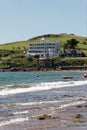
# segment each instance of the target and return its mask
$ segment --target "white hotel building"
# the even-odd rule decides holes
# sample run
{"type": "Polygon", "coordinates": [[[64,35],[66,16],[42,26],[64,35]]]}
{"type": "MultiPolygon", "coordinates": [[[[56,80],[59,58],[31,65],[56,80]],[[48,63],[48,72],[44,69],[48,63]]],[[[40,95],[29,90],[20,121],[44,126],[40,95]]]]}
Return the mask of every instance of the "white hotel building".
{"type": "Polygon", "coordinates": [[[27,52],[28,55],[33,55],[31,56],[38,55],[42,57],[47,56],[51,57],[52,56],[59,56],[61,53],[60,47],[60,43],[61,42],[57,41],[54,43],[49,42],[51,41],[47,41],[43,38],[42,37],[40,43],[33,43],[29,44],[29,50],[27,52]]]}

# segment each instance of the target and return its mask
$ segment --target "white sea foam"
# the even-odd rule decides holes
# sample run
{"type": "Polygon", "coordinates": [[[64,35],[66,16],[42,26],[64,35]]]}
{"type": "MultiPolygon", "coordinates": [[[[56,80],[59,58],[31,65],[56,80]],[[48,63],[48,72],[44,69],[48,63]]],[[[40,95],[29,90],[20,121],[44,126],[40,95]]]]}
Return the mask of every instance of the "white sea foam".
{"type": "MultiPolygon", "coordinates": [[[[0,127],[3,126],[11,124],[13,124],[22,122],[30,120],[29,119],[29,115],[28,117],[22,118],[22,117],[14,119],[11,119],[7,121],[4,121],[0,122],[0,127]]],[[[67,107],[72,106],[78,105],[86,103],[86,101],[74,101],[74,102],[63,104],[59,106],[53,107],[52,106],[50,107],[53,113],[50,114],[53,114],[55,109],[57,108],[55,107],[59,107],[56,109],[62,109],[67,107]]],[[[21,111],[13,113],[15,115],[20,115],[18,114],[22,115],[20,114],[26,114],[30,112],[26,110],[27,111],[21,111]]],[[[52,101],[54,102],[50,101],[44,102],[46,101],[40,103],[56,103],[59,101],[52,101]]],[[[35,105],[37,102],[34,102],[35,105]]],[[[22,104],[20,105],[24,105],[26,104],[22,104]]],[[[31,104],[27,104],[25,105],[29,105],[31,104]]]]}
{"type": "MultiPolygon", "coordinates": [[[[36,102],[22,103],[17,103],[17,106],[30,106],[43,105],[49,105],[49,107],[51,103],[51,105],[56,104],[59,108],[63,108],[76,105],[82,104],[86,102],[87,101],[79,101],[78,102],[78,98],[76,98],[77,101],[71,101],[71,98],[70,101],[68,100],[69,103],[64,104],[64,99],[63,101],[62,99],[60,104],[60,100],[50,101],[46,101],[36,102]],[[61,104],[60,106],[58,105],[61,104]]],[[[28,111],[23,111],[23,113],[28,113],[28,111]]],[[[18,112],[17,111],[17,113],[18,113],[18,112]]],[[[20,113],[20,112],[19,111],[19,113],[20,113]]],[[[21,113],[22,113],[22,112],[21,111],[21,113]]]]}
{"type": "Polygon", "coordinates": [[[7,121],[4,121],[0,122],[0,127],[3,126],[15,123],[22,122],[29,120],[29,118],[27,117],[25,118],[21,118],[11,119],[7,121]]]}
{"type": "Polygon", "coordinates": [[[0,96],[9,95],[11,95],[16,94],[29,92],[38,91],[48,90],[56,88],[68,87],[82,85],[86,85],[87,84],[87,80],[83,81],[73,81],[63,82],[65,81],[59,82],[55,82],[41,83],[31,84],[31,88],[29,83],[29,87],[25,87],[25,89],[22,85],[22,89],[20,85],[20,88],[14,88],[2,89],[0,92],[0,96]]]}
{"type": "Polygon", "coordinates": [[[12,113],[15,115],[26,114],[30,112],[26,110],[27,111],[19,111],[12,113]]]}
{"type": "Polygon", "coordinates": [[[66,108],[66,107],[78,105],[86,103],[86,101],[78,101],[69,103],[66,104],[62,104],[59,108],[66,108]]]}
{"type": "Polygon", "coordinates": [[[36,105],[49,104],[54,104],[59,102],[61,101],[42,101],[40,102],[34,102],[22,103],[18,103],[17,106],[19,105],[20,106],[27,106],[36,105]]]}

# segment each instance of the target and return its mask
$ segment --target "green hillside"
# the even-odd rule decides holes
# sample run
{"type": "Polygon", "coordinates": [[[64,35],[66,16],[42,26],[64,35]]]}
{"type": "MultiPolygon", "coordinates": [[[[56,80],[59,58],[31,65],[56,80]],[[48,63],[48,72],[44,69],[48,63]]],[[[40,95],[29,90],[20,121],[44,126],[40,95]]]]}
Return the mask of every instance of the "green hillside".
{"type": "Polygon", "coordinates": [[[77,36],[73,34],[68,34],[62,33],[64,34],[48,34],[39,36],[29,39],[25,41],[11,42],[13,43],[1,44],[0,47],[0,51],[4,51],[2,50],[6,51],[10,51],[14,49],[15,50],[19,50],[17,49],[23,50],[27,50],[28,48],[28,44],[31,43],[36,43],[40,42],[40,41],[42,37],[46,38],[46,40],[50,40],[52,42],[56,42],[54,41],[59,40],[61,44],[60,43],[61,47],[61,51],[63,47],[63,46],[67,41],[68,40],[72,39],[73,38],[79,41],[78,46],[81,50],[82,48],[82,50],[87,56],[87,37],[77,36]]]}

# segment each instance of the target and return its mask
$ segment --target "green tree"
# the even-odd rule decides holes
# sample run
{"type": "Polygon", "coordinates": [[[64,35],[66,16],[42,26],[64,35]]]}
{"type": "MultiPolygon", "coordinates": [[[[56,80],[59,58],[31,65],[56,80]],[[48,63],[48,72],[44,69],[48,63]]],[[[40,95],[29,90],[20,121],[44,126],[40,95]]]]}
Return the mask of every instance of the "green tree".
{"type": "Polygon", "coordinates": [[[71,49],[75,50],[75,48],[76,48],[78,43],[80,42],[75,39],[70,39],[72,40],[67,40],[67,42],[68,43],[64,44],[63,50],[65,54],[65,49],[71,49]]]}
{"type": "Polygon", "coordinates": [[[15,47],[12,47],[13,50],[15,50],[15,47]]]}
{"type": "Polygon", "coordinates": [[[20,47],[18,45],[18,50],[20,50],[20,47]]]}
{"type": "Polygon", "coordinates": [[[74,50],[77,46],[77,44],[80,42],[75,39],[70,39],[72,40],[67,40],[67,47],[74,50]]]}
{"type": "Polygon", "coordinates": [[[24,51],[26,48],[24,45],[23,47],[24,51]]]}

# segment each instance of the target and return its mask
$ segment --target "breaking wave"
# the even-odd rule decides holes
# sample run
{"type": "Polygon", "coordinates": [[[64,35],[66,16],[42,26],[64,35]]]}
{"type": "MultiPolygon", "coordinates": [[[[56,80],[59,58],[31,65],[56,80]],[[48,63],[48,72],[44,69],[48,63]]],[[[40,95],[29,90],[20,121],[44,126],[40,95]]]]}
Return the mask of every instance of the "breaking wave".
{"type": "Polygon", "coordinates": [[[23,93],[29,92],[40,91],[53,89],[57,88],[58,90],[58,88],[69,87],[79,86],[86,85],[87,84],[87,80],[83,81],[69,81],[65,82],[63,81],[59,82],[55,82],[41,83],[37,83],[25,84],[13,85],[1,86],[0,89],[1,87],[0,92],[0,96],[11,95],[23,93]]]}

